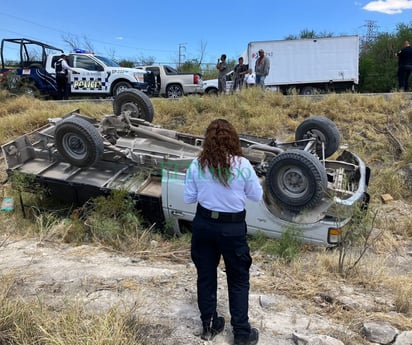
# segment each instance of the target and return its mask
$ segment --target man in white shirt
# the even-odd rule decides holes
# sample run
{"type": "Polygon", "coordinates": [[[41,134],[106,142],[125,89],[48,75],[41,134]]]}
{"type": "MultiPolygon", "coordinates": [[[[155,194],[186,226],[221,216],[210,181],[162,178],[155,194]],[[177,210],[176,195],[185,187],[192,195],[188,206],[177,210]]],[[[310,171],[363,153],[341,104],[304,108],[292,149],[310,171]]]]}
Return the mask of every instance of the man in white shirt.
{"type": "Polygon", "coordinates": [[[257,201],[261,200],[263,192],[258,178],[251,164],[242,154],[239,138],[235,129],[229,122],[223,119],[218,119],[211,122],[207,128],[202,151],[189,167],[186,174],[184,197],[186,203],[197,203],[197,209],[192,228],[192,236],[191,255],[198,273],[197,284],[198,303],[203,329],[201,338],[205,340],[211,340],[224,329],[225,319],[217,314],[217,269],[221,256],[224,260],[228,285],[229,306],[234,336],[234,345],[256,345],[260,336],[257,329],[250,326],[248,318],[249,278],[249,271],[252,261],[247,240],[247,232],[245,204],[246,199],[257,201]]]}

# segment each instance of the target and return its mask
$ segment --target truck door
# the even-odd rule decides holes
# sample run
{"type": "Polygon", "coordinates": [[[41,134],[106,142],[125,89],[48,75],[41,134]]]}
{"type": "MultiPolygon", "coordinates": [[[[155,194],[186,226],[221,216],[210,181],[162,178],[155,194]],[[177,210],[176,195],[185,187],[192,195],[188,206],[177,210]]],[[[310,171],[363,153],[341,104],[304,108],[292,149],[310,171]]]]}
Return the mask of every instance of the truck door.
{"type": "Polygon", "coordinates": [[[71,93],[80,93],[84,94],[89,93],[108,93],[110,89],[110,85],[107,81],[109,76],[107,74],[103,65],[96,61],[90,55],[82,55],[71,55],[69,59],[69,63],[72,67],[76,68],[79,73],[69,72],[70,77],[71,93]]]}
{"type": "Polygon", "coordinates": [[[168,224],[174,229],[175,233],[180,233],[184,230],[179,227],[182,221],[191,223],[196,212],[196,204],[186,204],[183,199],[185,178],[185,173],[172,170],[163,169],[162,174],[162,203],[166,224],[168,224]]]}

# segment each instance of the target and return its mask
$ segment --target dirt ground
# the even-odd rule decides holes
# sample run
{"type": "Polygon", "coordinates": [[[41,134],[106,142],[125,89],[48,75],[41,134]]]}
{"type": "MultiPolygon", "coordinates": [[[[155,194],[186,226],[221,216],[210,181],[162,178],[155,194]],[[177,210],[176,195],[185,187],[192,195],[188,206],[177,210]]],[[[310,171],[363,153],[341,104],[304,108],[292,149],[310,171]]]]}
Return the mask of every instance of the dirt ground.
{"type": "MultiPolygon", "coordinates": [[[[58,306],[68,301],[79,301],[84,303],[88,310],[103,311],[115,306],[121,310],[128,310],[135,307],[140,319],[144,319],[150,327],[149,334],[154,344],[205,344],[198,336],[200,329],[200,323],[196,300],[196,271],[187,254],[178,262],[172,258],[168,259],[129,257],[106,249],[88,245],[74,246],[55,242],[16,238],[0,233],[0,272],[18,277],[13,292],[27,298],[31,297],[45,301],[49,304],[58,306]]],[[[268,293],[259,292],[256,287],[266,278],[265,266],[258,260],[251,267],[250,318],[252,325],[260,329],[260,345],[293,345],[292,333],[309,334],[331,334],[337,332],[351,332],[344,325],[340,325],[326,313],[311,313],[310,304],[323,302],[297,300],[289,298],[276,289],[268,293]]],[[[210,343],[222,345],[232,343],[233,337],[229,321],[226,280],[223,265],[219,271],[218,310],[226,317],[227,325],[225,331],[210,343]]],[[[411,274],[412,260],[412,243],[404,243],[395,255],[387,258],[387,263],[400,272],[411,274]]],[[[360,292],[340,286],[341,298],[356,303],[366,310],[376,304],[376,295],[373,302],[367,291],[360,292]]],[[[412,210],[412,206],[402,203],[394,204],[386,209],[402,208],[401,216],[408,217],[412,210]]],[[[380,295],[380,304],[388,306],[393,302],[380,295]]]]}

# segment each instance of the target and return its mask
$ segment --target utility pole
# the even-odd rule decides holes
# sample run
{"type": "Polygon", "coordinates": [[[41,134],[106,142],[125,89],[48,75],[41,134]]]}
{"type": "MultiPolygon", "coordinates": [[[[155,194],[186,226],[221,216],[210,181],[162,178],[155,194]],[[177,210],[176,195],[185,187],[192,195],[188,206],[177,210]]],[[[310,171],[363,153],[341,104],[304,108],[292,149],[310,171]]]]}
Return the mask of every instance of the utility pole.
{"type": "Polygon", "coordinates": [[[186,50],[186,43],[180,43],[178,47],[179,47],[178,60],[178,68],[180,69],[182,61],[183,61],[183,58],[185,58],[185,54],[183,52],[187,51],[186,50]]]}

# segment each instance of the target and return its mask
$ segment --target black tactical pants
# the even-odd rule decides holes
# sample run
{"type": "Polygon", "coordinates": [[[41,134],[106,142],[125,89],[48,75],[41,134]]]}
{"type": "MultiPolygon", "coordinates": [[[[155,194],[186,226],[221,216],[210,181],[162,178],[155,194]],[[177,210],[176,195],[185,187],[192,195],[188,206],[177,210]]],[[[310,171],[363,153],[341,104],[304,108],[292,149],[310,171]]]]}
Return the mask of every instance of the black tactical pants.
{"type": "Polygon", "coordinates": [[[65,74],[61,74],[57,73],[56,77],[57,91],[57,99],[60,100],[65,99],[63,100],[68,100],[69,90],[69,86],[68,82],[67,77],[65,74]]]}
{"type": "Polygon", "coordinates": [[[252,261],[246,235],[247,229],[245,221],[231,222],[224,222],[203,216],[198,211],[193,222],[191,254],[198,273],[197,286],[198,304],[203,324],[208,324],[211,320],[217,316],[217,268],[222,255],[225,263],[228,288],[229,306],[234,335],[248,335],[251,328],[248,319],[249,277],[249,271],[252,261]]]}
{"type": "Polygon", "coordinates": [[[405,91],[409,91],[409,79],[412,72],[412,65],[402,65],[404,66],[399,66],[398,71],[398,81],[399,89],[405,91]]]}

